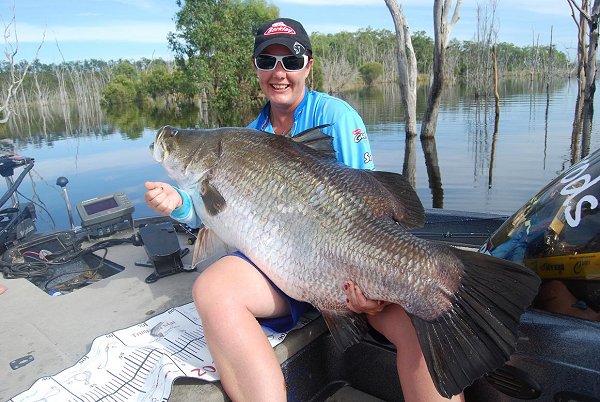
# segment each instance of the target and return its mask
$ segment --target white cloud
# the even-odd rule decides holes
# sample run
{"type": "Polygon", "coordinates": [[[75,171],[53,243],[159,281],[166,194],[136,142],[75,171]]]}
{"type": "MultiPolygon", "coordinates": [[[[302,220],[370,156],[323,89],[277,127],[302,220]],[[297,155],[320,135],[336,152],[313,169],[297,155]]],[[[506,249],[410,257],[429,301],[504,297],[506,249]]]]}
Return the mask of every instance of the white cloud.
{"type": "Polygon", "coordinates": [[[124,22],[93,26],[86,25],[78,26],[55,25],[46,27],[24,23],[18,24],[17,28],[18,38],[19,42],[40,42],[45,33],[45,41],[72,42],[107,41],[132,42],[145,43],[162,43],[166,42],[167,33],[174,30],[174,24],[167,22],[148,22],[133,21],[129,22],[124,22]]]}

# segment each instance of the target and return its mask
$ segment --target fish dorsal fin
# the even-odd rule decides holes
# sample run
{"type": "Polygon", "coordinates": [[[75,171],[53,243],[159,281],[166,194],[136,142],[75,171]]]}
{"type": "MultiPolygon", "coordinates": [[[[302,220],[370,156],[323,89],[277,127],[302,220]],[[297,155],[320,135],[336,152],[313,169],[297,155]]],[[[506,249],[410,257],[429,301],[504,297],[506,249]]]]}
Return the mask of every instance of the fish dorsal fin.
{"type": "Polygon", "coordinates": [[[219,254],[225,254],[231,251],[231,248],[212,231],[206,227],[202,227],[198,232],[192,259],[192,267],[196,267],[196,265],[203,261],[216,256],[219,254]]]}
{"type": "Polygon", "coordinates": [[[393,219],[397,222],[402,224],[405,228],[410,229],[424,226],[425,215],[423,206],[417,194],[411,184],[407,181],[405,177],[397,173],[381,171],[364,171],[373,176],[392,196],[392,201],[393,219]]]}
{"type": "Polygon", "coordinates": [[[331,126],[331,124],[324,124],[303,131],[295,136],[291,137],[294,142],[303,144],[324,155],[335,159],[335,151],[333,145],[333,137],[325,134],[320,129],[331,126]]]}

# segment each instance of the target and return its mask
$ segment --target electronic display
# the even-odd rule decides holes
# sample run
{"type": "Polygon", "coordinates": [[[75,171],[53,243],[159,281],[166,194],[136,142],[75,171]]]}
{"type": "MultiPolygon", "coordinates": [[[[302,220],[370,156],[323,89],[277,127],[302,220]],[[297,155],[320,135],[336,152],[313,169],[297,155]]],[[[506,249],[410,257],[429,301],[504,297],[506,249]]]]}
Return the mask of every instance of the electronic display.
{"type": "Polygon", "coordinates": [[[83,205],[85,210],[88,215],[92,215],[118,206],[117,202],[113,196],[109,198],[83,205]]]}
{"type": "Polygon", "coordinates": [[[113,232],[116,225],[125,222],[133,223],[132,215],[134,208],[132,204],[124,193],[120,192],[113,193],[81,202],[76,205],[78,213],[81,219],[81,225],[85,228],[91,228],[95,230],[100,230],[103,234],[108,228],[108,232],[113,232]]]}

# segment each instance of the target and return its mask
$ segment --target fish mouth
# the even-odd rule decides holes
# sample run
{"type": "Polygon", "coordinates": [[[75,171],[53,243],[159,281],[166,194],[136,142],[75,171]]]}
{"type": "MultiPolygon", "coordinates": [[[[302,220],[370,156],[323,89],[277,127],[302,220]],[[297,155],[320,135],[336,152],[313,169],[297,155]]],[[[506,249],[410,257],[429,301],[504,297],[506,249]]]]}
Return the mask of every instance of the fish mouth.
{"type": "Polygon", "coordinates": [[[163,162],[164,160],[164,156],[163,147],[155,142],[154,142],[150,144],[149,148],[154,160],[158,162],[163,162]]]}
{"type": "Polygon", "coordinates": [[[150,144],[150,151],[152,154],[154,159],[158,162],[162,162],[166,159],[165,137],[166,133],[171,133],[170,127],[166,126],[158,130],[154,142],[150,144]]]}

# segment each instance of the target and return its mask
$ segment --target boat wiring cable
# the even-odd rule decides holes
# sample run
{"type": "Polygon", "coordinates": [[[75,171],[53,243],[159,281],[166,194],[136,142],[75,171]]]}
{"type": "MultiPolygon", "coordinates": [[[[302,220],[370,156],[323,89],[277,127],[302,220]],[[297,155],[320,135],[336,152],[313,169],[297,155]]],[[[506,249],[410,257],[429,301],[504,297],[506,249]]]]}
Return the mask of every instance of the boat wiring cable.
{"type": "Polygon", "coordinates": [[[33,203],[35,206],[40,208],[47,214],[51,221],[52,227],[53,229],[56,228],[56,224],[51,214],[45,206],[45,205],[37,195],[36,196],[39,201],[39,202],[32,199],[31,199],[23,194],[18,190],[16,190],[16,193],[23,198],[28,201],[33,203]]]}
{"type": "MultiPolygon", "coordinates": [[[[108,248],[114,246],[127,243],[137,246],[143,245],[138,233],[126,238],[109,239],[98,242],[86,248],[73,248],[65,250],[61,252],[53,253],[41,251],[37,253],[30,251],[26,251],[19,255],[23,258],[23,262],[9,263],[4,261],[0,261],[3,274],[5,279],[43,277],[48,275],[49,270],[52,266],[66,264],[81,259],[84,255],[93,253],[101,250],[105,251],[98,266],[82,271],[71,272],[68,274],[85,274],[87,280],[91,279],[94,275],[90,276],[89,273],[96,271],[102,266],[108,252],[108,248]],[[25,257],[26,257],[33,261],[25,261],[25,257]]],[[[62,274],[52,277],[47,280],[44,286],[47,290],[47,285],[65,274],[62,274]]],[[[82,282],[76,282],[72,285],[76,288],[82,286],[82,282]]],[[[76,245],[81,246],[82,238],[76,245]]]]}

